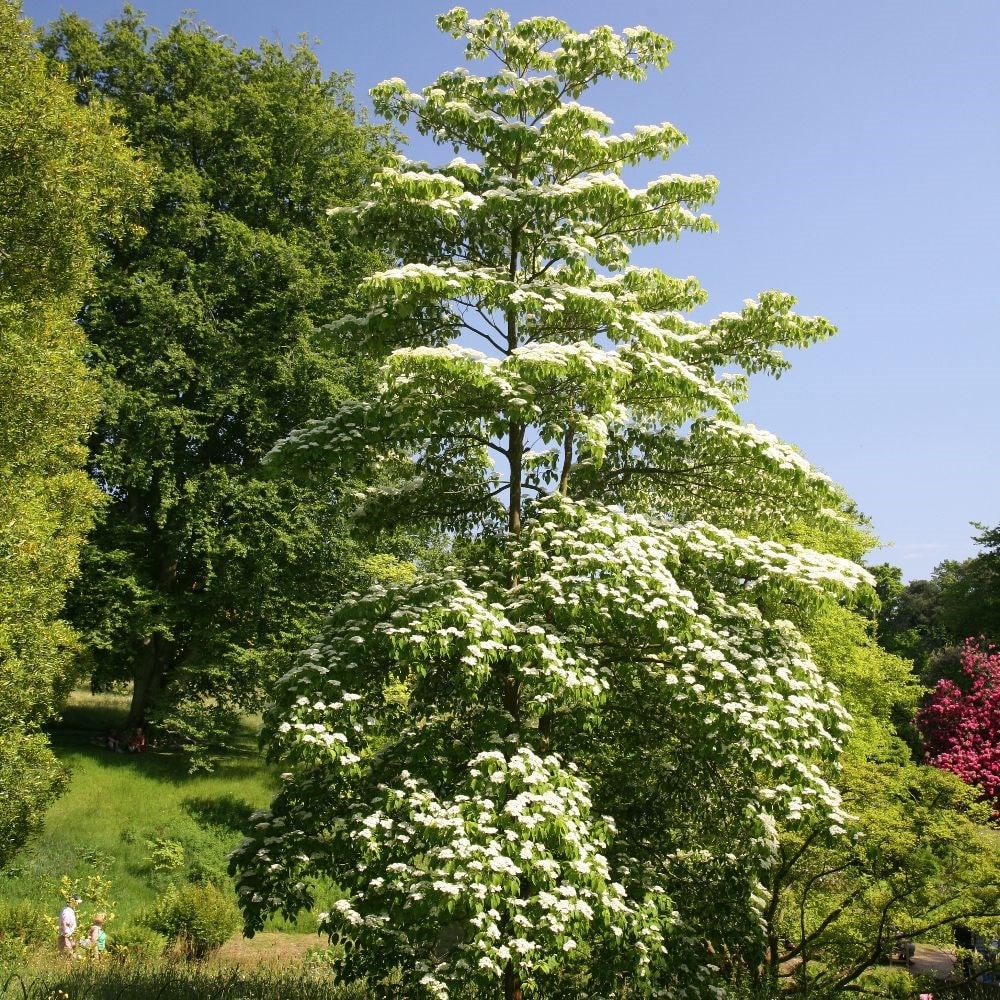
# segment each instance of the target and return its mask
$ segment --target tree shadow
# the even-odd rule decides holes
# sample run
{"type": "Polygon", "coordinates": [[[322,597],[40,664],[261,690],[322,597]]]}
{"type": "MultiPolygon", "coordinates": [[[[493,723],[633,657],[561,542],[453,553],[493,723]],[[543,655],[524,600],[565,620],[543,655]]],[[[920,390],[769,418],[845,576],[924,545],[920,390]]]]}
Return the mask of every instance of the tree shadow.
{"type": "Polygon", "coordinates": [[[128,700],[125,696],[109,693],[95,695],[89,692],[75,691],[58,716],[46,726],[53,744],[69,746],[101,742],[110,730],[123,730],[128,714],[128,700]]]}
{"type": "Polygon", "coordinates": [[[245,800],[231,794],[208,797],[190,797],[183,800],[182,805],[185,812],[201,826],[221,828],[227,831],[242,833],[248,828],[250,816],[257,808],[245,800]]]}

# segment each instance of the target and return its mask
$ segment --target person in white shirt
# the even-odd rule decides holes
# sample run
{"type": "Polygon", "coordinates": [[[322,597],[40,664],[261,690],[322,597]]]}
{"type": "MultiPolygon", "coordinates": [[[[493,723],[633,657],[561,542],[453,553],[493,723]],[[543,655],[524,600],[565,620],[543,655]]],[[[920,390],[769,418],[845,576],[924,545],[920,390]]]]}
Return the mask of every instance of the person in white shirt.
{"type": "Polygon", "coordinates": [[[82,899],[76,894],[70,896],[66,906],[61,910],[59,918],[59,951],[71,958],[75,955],[76,940],[75,935],[77,927],[76,908],[82,899]]]}

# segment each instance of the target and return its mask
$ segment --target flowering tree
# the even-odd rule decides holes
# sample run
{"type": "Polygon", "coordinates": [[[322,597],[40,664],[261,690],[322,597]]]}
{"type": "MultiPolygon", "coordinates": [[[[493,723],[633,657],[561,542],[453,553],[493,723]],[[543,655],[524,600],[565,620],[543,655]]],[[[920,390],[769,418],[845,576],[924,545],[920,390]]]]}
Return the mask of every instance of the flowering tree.
{"type": "Polygon", "coordinates": [[[737,418],[750,372],[781,372],[780,345],[804,346],[832,332],[826,321],[795,315],[791,296],[772,291],[705,325],[683,316],[705,298],[697,282],[630,265],[630,248],[713,227],[700,210],[717,189],[713,177],[665,175],[635,190],[620,177],[625,166],[666,157],[685,137],[669,123],[612,135],[610,119],[577,100],[599,78],[639,79],[666,64],[670,42],[646,28],[576,32],[552,17],[512,23],[500,10],[474,21],[459,7],[437,19],[442,30],[466,41],[468,59],[491,59],[487,76],[457,68],[418,94],[392,79],[372,91],[379,112],[470,155],[437,167],[403,158],[378,174],[368,201],[350,211],[356,224],[381,235],[403,264],[370,277],[358,291],[365,308],[338,327],[360,349],[385,353],[379,393],[292,433],[276,448],[277,458],[385,470],[358,499],[358,523],[368,529],[423,522],[451,537],[453,563],[354,595],[334,611],[323,633],[276,689],[270,749],[286,769],[282,789],[232,858],[250,931],[271,911],[309,905],[314,878],[331,878],[345,893],[322,926],[351,945],[344,967],[376,984],[401,975],[410,995],[455,996],[480,988],[518,996],[605,997],[626,982],[658,995],[709,990],[713,973],[703,940],[713,926],[759,938],[758,875],[773,857],[778,822],[817,814],[839,830],[839,801],[818,763],[836,750],[844,714],[783,611],[853,587],[866,575],[855,563],[780,542],[793,522],[822,527],[839,524],[844,496],[791,448],[737,418]]]}
{"type": "Polygon", "coordinates": [[[923,737],[927,762],[952,772],[968,783],[978,786],[1000,816],[1000,650],[991,644],[984,647],[974,639],[967,639],[961,650],[961,667],[965,682],[962,686],[949,679],[941,679],[934,688],[931,698],[917,716],[917,723],[923,737]]]}

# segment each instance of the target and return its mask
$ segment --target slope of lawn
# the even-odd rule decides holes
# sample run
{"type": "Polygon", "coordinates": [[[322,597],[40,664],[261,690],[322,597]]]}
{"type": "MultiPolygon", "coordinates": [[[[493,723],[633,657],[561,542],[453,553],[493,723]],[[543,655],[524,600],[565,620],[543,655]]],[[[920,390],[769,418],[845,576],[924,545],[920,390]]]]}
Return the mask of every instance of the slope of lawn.
{"type": "MultiPolygon", "coordinates": [[[[85,890],[88,877],[99,876],[109,882],[118,927],[132,923],[170,881],[191,878],[218,878],[226,871],[226,854],[239,843],[250,812],[269,803],[275,787],[274,775],[258,757],[254,730],[249,725],[238,750],[219,761],[213,773],[190,774],[185,754],[151,749],[141,754],[116,754],[104,748],[103,737],[111,727],[121,728],[127,707],[125,697],[77,691],[52,735],[55,751],[72,774],[66,791],[49,811],[43,832],[18,856],[12,868],[0,876],[0,898],[9,903],[22,900],[47,913],[56,914],[61,905],[60,882],[67,875],[80,890],[85,890]]],[[[273,929],[313,930],[316,924],[307,913],[291,928],[279,920],[273,929]]]]}

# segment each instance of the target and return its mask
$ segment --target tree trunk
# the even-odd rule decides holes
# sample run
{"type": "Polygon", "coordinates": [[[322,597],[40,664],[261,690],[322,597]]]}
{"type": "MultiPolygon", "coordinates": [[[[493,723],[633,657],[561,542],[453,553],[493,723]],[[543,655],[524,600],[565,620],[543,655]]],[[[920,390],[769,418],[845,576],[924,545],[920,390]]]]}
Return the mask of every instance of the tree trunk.
{"type": "Polygon", "coordinates": [[[521,988],[520,979],[518,974],[512,963],[508,963],[504,971],[504,1000],[523,1000],[523,994],[521,988]]]}
{"type": "Polygon", "coordinates": [[[145,724],[149,708],[162,683],[164,672],[164,665],[157,636],[149,636],[143,642],[143,647],[133,666],[133,690],[127,722],[129,729],[145,724]]]}
{"type": "MultiPolygon", "coordinates": [[[[163,687],[166,676],[176,661],[177,652],[173,639],[156,633],[142,638],[142,649],[133,666],[133,689],[127,725],[132,728],[145,724],[149,710],[156,696],[163,687]]],[[[159,552],[153,567],[154,586],[163,600],[163,606],[176,599],[178,568],[176,557],[170,550],[159,533],[151,538],[151,545],[158,547],[159,552]]]]}
{"type": "Polygon", "coordinates": [[[511,539],[515,540],[519,537],[521,526],[522,484],[525,427],[521,423],[511,422],[509,433],[509,446],[508,450],[510,469],[510,482],[508,522],[508,532],[511,539]]]}

